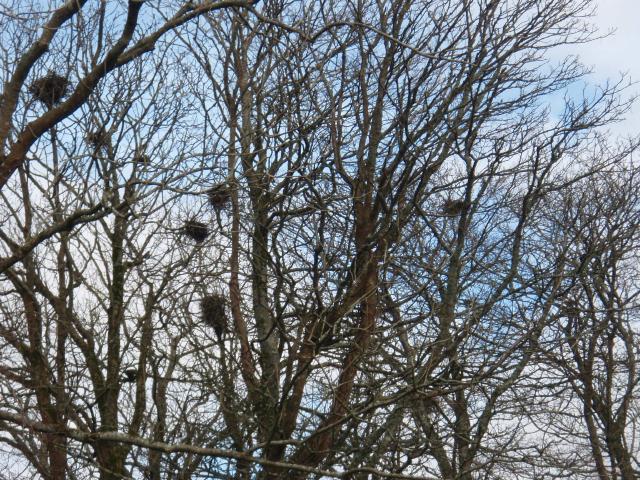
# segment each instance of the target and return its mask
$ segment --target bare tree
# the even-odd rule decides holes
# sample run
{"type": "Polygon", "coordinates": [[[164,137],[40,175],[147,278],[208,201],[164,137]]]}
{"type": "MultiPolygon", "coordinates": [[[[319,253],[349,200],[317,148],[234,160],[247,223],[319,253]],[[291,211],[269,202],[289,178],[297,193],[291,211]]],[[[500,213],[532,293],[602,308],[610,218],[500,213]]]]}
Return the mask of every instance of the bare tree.
{"type": "MultiPolygon", "coordinates": [[[[595,141],[588,131],[614,118],[625,106],[616,104],[616,87],[601,92],[579,107],[569,104],[563,117],[551,129],[535,101],[581,75],[580,66],[567,62],[542,79],[532,68],[555,43],[540,32],[559,29],[579,35],[566,7],[538,12],[534,3],[524,3],[516,11],[485,4],[483,14],[469,18],[468,4],[441,11],[440,27],[417,32],[426,12],[399,1],[380,6],[340,4],[322,14],[327,20],[354,18],[317,40],[310,51],[290,37],[283,41],[272,24],[251,25],[245,16],[211,18],[211,32],[232,32],[214,37],[219,49],[230,52],[217,73],[202,36],[187,42],[214,87],[214,108],[222,108],[230,150],[229,175],[240,170],[249,192],[250,223],[246,228],[252,245],[246,264],[252,288],[247,315],[242,316],[242,296],[233,294],[237,340],[244,346],[241,365],[247,396],[258,416],[258,436],[269,460],[303,465],[391,471],[409,468],[412,457],[404,451],[387,465],[383,454],[396,455],[389,435],[382,450],[354,447],[351,459],[348,438],[375,445],[383,433],[418,421],[423,431],[411,435],[422,445],[419,455],[433,458],[433,474],[449,478],[471,478],[476,472],[514,461],[516,449],[512,435],[484,441],[493,419],[509,404],[508,394],[529,364],[533,345],[549,319],[549,312],[559,285],[522,263],[531,252],[524,243],[542,197],[571,183],[573,178],[554,174],[568,155],[576,155],[595,141]],[[509,15],[528,19],[520,34],[500,40],[485,33],[517,21],[509,15]],[[304,245],[299,256],[283,254],[291,243],[304,245]],[[256,358],[251,355],[251,336],[261,340],[256,358]],[[306,390],[317,390],[313,405],[304,404],[306,390]],[[285,147],[301,144],[316,147],[288,152],[285,147]],[[424,52],[437,39],[442,53],[424,52]],[[311,112],[302,126],[297,111],[311,112]],[[526,314],[525,321],[515,322],[514,313],[526,314]],[[374,421],[384,425],[365,435],[374,421]],[[393,342],[399,327],[403,344],[393,342]],[[302,243],[289,235],[291,230],[302,236],[302,243]],[[496,220],[501,233],[489,233],[496,220]],[[375,365],[394,365],[392,372],[375,365]],[[428,324],[429,335],[418,334],[428,324]],[[541,295],[542,284],[552,289],[541,295]],[[294,57],[297,71],[288,66],[294,57]],[[295,445],[288,456],[286,444],[295,445]]],[[[316,21],[311,11],[280,12],[274,12],[309,32],[316,21]]],[[[604,164],[585,165],[576,175],[588,175],[604,164]]],[[[283,476],[281,467],[265,469],[265,477],[283,476]]],[[[565,265],[554,263],[551,278],[558,278],[565,265]]],[[[234,258],[231,270],[243,270],[234,258]]],[[[414,473],[430,471],[422,465],[414,473]]]]}
{"type": "Polygon", "coordinates": [[[551,368],[555,395],[568,403],[566,414],[572,414],[572,423],[560,419],[555,425],[564,427],[555,434],[590,451],[587,471],[595,471],[600,479],[638,477],[637,420],[638,380],[637,263],[638,221],[637,168],[623,164],[614,171],[591,178],[563,192],[554,203],[553,224],[558,236],[568,243],[572,253],[570,269],[557,302],[552,331],[541,345],[545,363],[551,368]]]}
{"type": "Polygon", "coordinates": [[[166,238],[173,238],[180,230],[168,207],[189,188],[175,168],[186,159],[189,142],[180,123],[188,107],[174,95],[179,83],[166,84],[160,79],[167,74],[160,63],[150,69],[142,62],[133,62],[118,71],[93,100],[89,101],[77,121],[51,131],[49,140],[38,143],[39,156],[20,169],[18,190],[8,183],[2,191],[5,213],[2,240],[14,253],[17,245],[34,245],[5,269],[2,336],[9,367],[3,388],[9,410],[30,419],[34,414],[44,425],[58,432],[30,435],[8,428],[12,435],[5,441],[25,454],[25,458],[45,479],[84,476],[99,471],[100,478],[122,478],[130,448],[97,439],[84,445],[69,443],[64,433],[71,425],[83,432],[115,431],[124,425],[129,435],[149,435],[146,378],[154,378],[153,405],[162,405],[167,395],[162,386],[179,357],[174,353],[155,348],[155,342],[172,342],[181,326],[163,330],[167,309],[178,308],[178,287],[171,288],[171,299],[165,295],[175,275],[184,270],[197,250],[167,251],[166,238]],[[65,222],[64,217],[75,218],[82,214],[83,228],[56,229],[65,222]],[[54,227],[42,228],[53,220],[54,227]],[[95,463],[97,470],[85,468],[95,463]]]}
{"type": "MultiPolygon", "coordinates": [[[[392,1],[384,2],[216,2],[189,3],[169,18],[162,3],[145,5],[158,15],[138,18],[132,1],[126,17],[118,16],[120,6],[76,4],[67,33],[56,34],[50,50],[62,56],[76,41],[88,45],[76,59],[78,83],[72,94],[53,73],[20,80],[9,116],[13,123],[4,146],[2,204],[1,310],[0,387],[7,402],[0,407],[1,441],[8,454],[23,456],[26,470],[47,478],[351,478],[509,478],[567,474],[568,459],[549,451],[563,434],[542,445],[529,433],[536,420],[552,418],[553,375],[577,368],[570,349],[590,337],[576,334],[562,305],[575,296],[587,306],[590,297],[579,290],[595,260],[580,261],[582,251],[556,231],[575,224],[552,218],[554,200],[618,165],[636,146],[610,148],[597,131],[626,112],[622,83],[604,87],[551,115],[544,104],[549,95],[564,89],[587,73],[573,58],[550,66],[547,53],[559,44],[588,41],[589,1],[392,1]],[[132,31],[131,39],[109,41],[110,21],[132,31]]],[[[607,438],[607,468],[634,461],[623,432],[576,430],[576,444],[607,438]]],[[[598,339],[605,315],[579,321],[598,339]]],[[[574,403],[583,400],[584,381],[572,377],[574,403]]],[[[632,379],[635,357],[627,356],[624,372],[632,379]]],[[[612,289],[591,290],[598,303],[612,289]]],[[[585,473],[596,455],[572,471],[585,473]]],[[[23,20],[11,14],[1,20],[13,25],[23,20]]],[[[34,42],[25,28],[24,46],[34,42]]]]}
{"type": "Polygon", "coordinates": [[[100,81],[111,72],[153,50],[161,38],[191,20],[207,12],[229,7],[249,7],[251,2],[244,1],[205,1],[197,5],[184,1],[175,12],[167,11],[162,3],[146,6],[156,9],[156,21],[144,26],[144,35],[136,35],[142,9],[146,2],[142,0],[129,0],[125,10],[101,0],[95,6],[85,0],[69,1],[60,6],[41,9],[43,5],[12,2],[3,5],[3,38],[18,34],[6,43],[15,47],[3,50],[5,65],[16,65],[13,69],[4,72],[5,80],[1,96],[0,115],[0,188],[4,186],[16,169],[25,162],[31,146],[51,128],[72,114],[85,104],[100,81]],[[25,106],[20,97],[32,74],[29,89],[47,107],[46,111],[26,122],[21,111],[25,106]],[[50,73],[37,79],[33,78],[34,69],[42,64],[52,67],[53,62],[64,60],[65,70],[62,75],[50,73]],[[120,30],[119,36],[113,37],[110,32],[120,30]],[[71,72],[77,76],[75,83],[70,77],[71,72]],[[62,30],[66,35],[57,35],[62,30]]]}

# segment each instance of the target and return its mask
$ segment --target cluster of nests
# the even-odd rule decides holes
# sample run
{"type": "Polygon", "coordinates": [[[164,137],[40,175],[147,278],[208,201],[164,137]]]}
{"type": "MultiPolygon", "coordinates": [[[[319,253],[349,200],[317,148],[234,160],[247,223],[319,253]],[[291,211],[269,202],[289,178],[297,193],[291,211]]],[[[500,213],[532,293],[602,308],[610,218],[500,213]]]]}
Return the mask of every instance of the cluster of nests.
{"type": "MultiPolygon", "coordinates": [[[[229,202],[231,198],[231,190],[229,184],[225,182],[221,182],[214,185],[206,192],[209,203],[216,211],[219,211],[225,207],[229,202]]],[[[197,243],[199,244],[205,241],[210,232],[208,225],[193,218],[186,220],[181,230],[183,234],[189,237],[197,243]]]]}
{"type": "Polygon", "coordinates": [[[29,92],[38,100],[50,108],[61,101],[68,92],[68,88],[70,83],[67,77],[62,76],[52,72],[50,72],[43,77],[36,79],[29,87],[29,92]]]}
{"type": "MultiPolygon", "coordinates": [[[[212,294],[203,297],[200,302],[201,313],[203,322],[213,328],[218,340],[222,341],[224,334],[227,330],[228,318],[226,312],[226,301],[225,297],[219,294],[212,294]]],[[[226,206],[231,199],[231,190],[229,184],[225,182],[214,184],[206,193],[210,205],[218,212],[226,206]]],[[[204,242],[210,233],[209,225],[192,218],[185,221],[181,230],[182,233],[190,238],[198,244],[204,242]]]]}

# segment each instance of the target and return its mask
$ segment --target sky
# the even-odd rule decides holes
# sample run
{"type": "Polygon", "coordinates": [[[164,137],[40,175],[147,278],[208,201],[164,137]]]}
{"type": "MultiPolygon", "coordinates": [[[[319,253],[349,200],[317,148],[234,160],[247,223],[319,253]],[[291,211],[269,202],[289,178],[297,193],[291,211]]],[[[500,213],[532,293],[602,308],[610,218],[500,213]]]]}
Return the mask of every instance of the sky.
{"type": "MultiPolygon", "coordinates": [[[[574,51],[580,58],[582,63],[593,68],[594,73],[589,79],[595,83],[601,83],[609,79],[614,80],[619,79],[622,72],[629,75],[632,81],[639,83],[631,87],[630,92],[640,95],[640,0],[597,0],[597,11],[593,21],[602,33],[613,31],[611,35],[606,38],[598,40],[590,44],[572,47],[574,51]]],[[[614,133],[635,135],[640,134],[640,99],[639,99],[625,121],[611,129],[614,133]]]]}

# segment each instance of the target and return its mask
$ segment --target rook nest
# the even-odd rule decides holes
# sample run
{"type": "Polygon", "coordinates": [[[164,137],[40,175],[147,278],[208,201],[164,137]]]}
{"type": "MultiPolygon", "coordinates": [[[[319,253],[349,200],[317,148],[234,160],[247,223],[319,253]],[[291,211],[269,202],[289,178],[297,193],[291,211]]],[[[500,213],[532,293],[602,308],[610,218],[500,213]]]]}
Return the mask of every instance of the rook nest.
{"type": "Polygon", "coordinates": [[[135,368],[129,368],[124,371],[125,376],[124,381],[128,383],[132,383],[135,382],[137,374],[137,369],[135,368]]]}
{"type": "Polygon", "coordinates": [[[207,194],[209,202],[213,208],[218,209],[224,208],[227,205],[231,198],[231,194],[230,187],[226,182],[216,184],[206,192],[207,194]]]}
{"type": "Polygon", "coordinates": [[[37,79],[29,86],[29,91],[35,98],[43,103],[50,108],[54,105],[60,102],[67,93],[69,82],[67,78],[50,72],[45,76],[37,79]]]}
{"type": "Polygon", "coordinates": [[[192,239],[199,244],[205,241],[209,234],[209,229],[206,224],[195,220],[187,220],[184,224],[182,229],[182,233],[186,235],[192,239]]]}
{"type": "Polygon", "coordinates": [[[219,341],[221,341],[223,334],[227,328],[228,319],[226,313],[226,299],[221,295],[214,294],[203,297],[200,303],[202,314],[202,321],[213,328],[219,341]]]}
{"type": "Polygon", "coordinates": [[[150,157],[147,155],[139,152],[135,154],[133,158],[133,162],[138,164],[147,165],[150,163],[150,157]]]}

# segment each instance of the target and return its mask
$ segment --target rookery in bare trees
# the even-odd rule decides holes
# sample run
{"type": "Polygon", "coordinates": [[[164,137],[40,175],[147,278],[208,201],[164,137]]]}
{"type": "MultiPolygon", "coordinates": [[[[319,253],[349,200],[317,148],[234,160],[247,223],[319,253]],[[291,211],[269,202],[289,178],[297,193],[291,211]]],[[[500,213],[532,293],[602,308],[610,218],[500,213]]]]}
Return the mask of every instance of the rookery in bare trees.
{"type": "Polygon", "coordinates": [[[634,478],[638,476],[638,197],[635,141],[611,142],[602,130],[629,110],[621,82],[580,90],[587,71],[574,57],[562,58],[558,46],[589,41],[591,1],[522,0],[282,2],[278,1],[112,2],[17,3],[0,1],[0,36],[4,80],[0,116],[0,466],[11,478],[209,478],[262,479],[377,478],[435,479],[634,478]]]}

